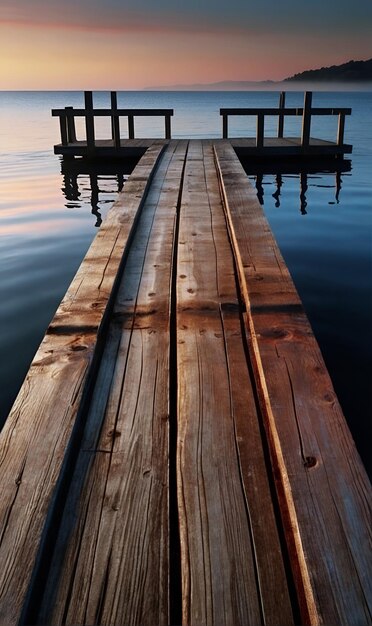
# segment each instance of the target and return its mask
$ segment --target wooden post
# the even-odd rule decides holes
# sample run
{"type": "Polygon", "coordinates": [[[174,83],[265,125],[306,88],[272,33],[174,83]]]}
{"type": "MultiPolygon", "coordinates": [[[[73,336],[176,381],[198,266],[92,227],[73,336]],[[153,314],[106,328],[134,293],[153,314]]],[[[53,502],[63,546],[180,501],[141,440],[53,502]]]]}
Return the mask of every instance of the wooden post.
{"type": "Polygon", "coordinates": [[[68,142],[71,143],[76,142],[75,117],[74,119],[73,111],[73,107],[66,107],[65,109],[67,113],[66,120],[67,118],[67,122],[68,142]]]}
{"type": "Polygon", "coordinates": [[[68,144],[67,120],[67,115],[66,114],[64,115],[60,115],[59,119],[60,123],[61,143],[63,146],[67,146],[68,144]]]}
{"type": "Polygon", "coordinates": [[[165,138],[167,139],[171,139],[171,117],[170,115],[166,115],[165,118],[165,138]]]}
{"type": "MultiPolygon", "coordinates": [[[[278,120],[278,138],[282,138],[283,137],[284,127],[284,114],[280,112],[278,120]]],[[[285,103],[286,95],[285,91],[280,93],[279,103],[279,107],[280,109],[285,108],[285,103]]]]}
{"type": "Polygon", "coordinates": [[[303,148],[309,146],[310,140],[311,115],[312,97],[312,92],[305,92],[303,111],[302,128],[302,135],[301,144],[303,148]]]}
{"type": "Polygon", "coordinates": [[[344,113],[340,113],[338,119],[337,146],[342,146],[344,142],[344,138],[345,120],[345,115],[344,113]]]}
{"type": "MultiPolygon", "coordinates": [[[[114,90],[110,92],[111,102],[111,109],[113,112],[117,110],[117,94],[114,90]]],[[[114,116],[112,116],[111,119],[111,124],[112,138],[114,141],[115,135],[114,120],[114,116]]]]}
{"type": "Polygon", "coordinates": [[[93,108],[93,95],[91,91],[84,91],[85,107],[85,112],[86,132],[88,153],[94,151],[95,141],[94,123],[93,108]]]}
{"type": "Polygon", "coordinates": [[[227,114],[223,114],[223,138],[226,139],[228,138],[228,118],[227,114]]]}
{"type": "Polygon", "coordinates": [[[120,131],[119,118],[117,112],[117,94],[114,90],[111,93],[111,107],[112,113],[111,122],[112,140],[113,138],[115,148],[120,148],[120,131]]]}
{"type": "Polygon", "coordinates": [[[257,116],[257,122],[256,143],[256,148],[260,148],[264,146],[264,114],[260,112],[257,116]]]}
{"type": "Polygon", "coordinates": [[[128,115],[128,135],[129,139],[134,139],[134,116],[132,115],[128,115]]]}

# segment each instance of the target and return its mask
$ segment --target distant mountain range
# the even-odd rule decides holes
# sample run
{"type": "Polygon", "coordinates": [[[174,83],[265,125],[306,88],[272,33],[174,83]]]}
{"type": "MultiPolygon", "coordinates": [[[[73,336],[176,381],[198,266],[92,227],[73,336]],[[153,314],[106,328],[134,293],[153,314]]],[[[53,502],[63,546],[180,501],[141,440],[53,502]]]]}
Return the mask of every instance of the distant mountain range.
{"type": "Polygon", "coordinates": [[[363,82],[372,81],[372,59],[364,61],[351,61],[337,66],[323,67],[319,69],[305,71],[285,79],[285,81],[307,81],[316,82],[320,81],[337,82],[363,82]]]}
{"type": "Polygon", "coordinates": [[[212,83],[183,84],[147,87],[145,90],[196,91],[200,90],[211,91],[265,90],[294,89],[298,83],[314,84],[314,83],[325,86],[329,83],[332,83],[332,89],[336,85],[343,86],[361,85],[372,87],[372,59],[363,61],[351,61],[337,66],[323,67],[319,69],[305,71],[286,78],[281,81],[274,81],[270,80],[260,81],[223,81],[212,83]]]}

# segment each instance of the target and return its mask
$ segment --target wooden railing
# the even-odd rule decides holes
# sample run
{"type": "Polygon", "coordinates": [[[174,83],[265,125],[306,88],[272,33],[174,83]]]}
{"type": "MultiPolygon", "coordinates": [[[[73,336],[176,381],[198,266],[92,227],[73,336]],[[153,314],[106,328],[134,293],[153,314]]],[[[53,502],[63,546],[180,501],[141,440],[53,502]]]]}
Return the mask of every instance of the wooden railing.
{"type": "Polygon", "coordinates": [[[95,148],[95,132],[94,117],[111,117],[111,133],[112,139],[116,148],[120,148],[120,117],[128,117],[128,139],[135,139],[134,124],[134,118],[137,116],[160,116],[165,118],[165,139],[171,139],[171,117],[174,113],[173,109],[118,109],[117,104],[117,96],[116,92],[111,92],[111,109],[97,109],[93,108],[93,96],[92,92],[84,91],[85,105],[85,109],[75,109],[72,107],[66,107],[63,109],[52,109],[52,116],[59,117],[60,122],[61,142],[64,147],[76,141],[75,117],[85,117],[86,137],[88,150],[95,148]]]}
{"type": "Polygon", "coordinates": [[[344,140],[345,116],[351,114],[351,108],[312,108],[312,92],[305,92],[304,106],[300,108],[285,108],[285,91],[280,94],[279,108],[221,108],[220,113],[223,123],[223,138],[228,138],[228,116],[257,116],[256,145],[258,148],[264,146],[264,128],[265,116],[278,116],[278,137],[282,139],[284,131],[284,120],[286,116],[302,116],[302,123],[301,144],[303,148],[309,146],[310,139],[311,117],[314,115],[338,115],[337,145],[342,147],[344,140]]]}

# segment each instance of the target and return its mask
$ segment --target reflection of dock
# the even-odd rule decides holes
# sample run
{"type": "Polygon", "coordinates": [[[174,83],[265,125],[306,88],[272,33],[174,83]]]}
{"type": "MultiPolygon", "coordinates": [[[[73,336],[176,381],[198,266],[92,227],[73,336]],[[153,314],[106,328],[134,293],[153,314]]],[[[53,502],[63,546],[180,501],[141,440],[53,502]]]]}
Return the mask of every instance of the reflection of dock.
{"type": "Polygon", "coordinates": [[[90,202],[92,209],[92,214],[96,216],[96,227],[100,227],[102,220],[99,204],[99,198],[101,190],[99,186],[101,176],[109,175],[110,179],[115,180],[117,192],[121,192],[123,188],[125,178],[131,173],[135,166],[135,162],[127,159],[114,161],[91,161],[84,159],[62,159],[61,172],[63,176],[63,185],[62,190],[67,202],[66,206],[70,208],[72,203],[79,203],[81,195],[79,184],[79,176],[89,177],[90,202]]]}
{"type": "Polygon", "coordinates": [[[5,624],[231,624],[252,625],[369,623],[369,483],[347,427],[320,352],[294,286],[252,188],[228,141],[171,141],[164,147],[153,145],[140,160],[101,227],[47,331],[0,438],[1,465],[0,613],[5,624]]]}
{"type": "Polygon", "coordinates": [[[338,205],[342,184],[341,174],[347,172],[351,172],[351,161],[342,159],[332,159],[326,158],[314,160],[310,159],[302,160],[299,163],[297,159],[278,160],[249,158],[247,159],[241,159],[242,164],[247,175],[254,176],[258,199],[261,205],[264,205],[264,191],[263,182],[264,176],[268,174],[275,175],[275,180],[276,190],[272,195],[276,201],[275,206],[279,208],[280,204],[281,188],[283,184],[283,176],[288,175],[298,175],[299,179],[300,194],[300,211],[303,215],[307,213],[306,208],[307,204],[306,195],[308,188],[308,177],[314,174],[334,174],[334,179],[335,201],[338,205]]]}
{"type": "Polygon", "coordinates": [[[340,175],[351,171],[352,167],[352,163],[350,159],[335,159],[326,157],[299,159],[295,157],[287,158],[286,159],[242,157],[238,153],[239,159],[248,175],[259,174],[305,174],[309,175],[323,173],[333,173],[340,175]]]}

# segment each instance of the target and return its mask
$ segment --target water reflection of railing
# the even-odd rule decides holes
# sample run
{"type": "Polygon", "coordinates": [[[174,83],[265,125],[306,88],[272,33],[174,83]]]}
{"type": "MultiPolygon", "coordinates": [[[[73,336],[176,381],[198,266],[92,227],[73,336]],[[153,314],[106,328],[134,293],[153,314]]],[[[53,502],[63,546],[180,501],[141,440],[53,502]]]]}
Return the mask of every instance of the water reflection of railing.
{"type": "Polygon", "coordinates": [[[90,203],[91,207],[91,212],[96,218],[95,226],[99,227],[102,222],[101,205],[103,202],[99,195],[103,193],[119,193],[123,188],[126,177],[131,173],[135,163],[125,162],[112,162],[108,163],[102,162],[92,163],[88,163],[82,160],[64,160],[62,161],[61,172],[63,179],[62,191],[67,201],[66,208],[72,208],[85,204],[90,203]],[[90,195],[89,200],[82,198],[81,185],[85,183],[87,178],[89,179],[89,187],[90,195]],[[113,188],[108,192],[99,184],[104,180],[107,181],[108,179],[112,182],[113,188]]]}
{"type": "Polygon", "coordinates": [[[307,215],[307,194],[309,187],[309,178],[316,176],[314,175],[334,174],[334,203],[338,204],[340,200],[340,194],[342,187],[342,174],[351,171],[351,160],[343,160],[331,161],[327,160],[323,162],[319,161],[302,165],[295,163],[287,162],[281,165],[277,163],[264,162],[260,164],[247,161],[243,163],[247,175],[254,178],[257,195],[259,201],[262,206],[264,205],[264,176],[270,175],[275,177],[276,190],[272,195],[275,201],[275,207],[279,208],[281,204],[281,190],[283,183],[283,177],[293,175],[299,176],[299,205],[301,215],[307,215]]]}

